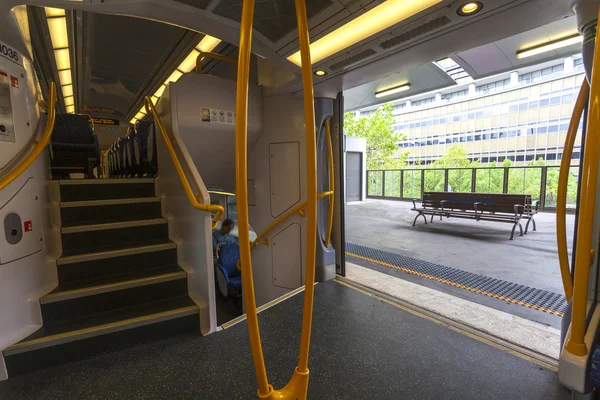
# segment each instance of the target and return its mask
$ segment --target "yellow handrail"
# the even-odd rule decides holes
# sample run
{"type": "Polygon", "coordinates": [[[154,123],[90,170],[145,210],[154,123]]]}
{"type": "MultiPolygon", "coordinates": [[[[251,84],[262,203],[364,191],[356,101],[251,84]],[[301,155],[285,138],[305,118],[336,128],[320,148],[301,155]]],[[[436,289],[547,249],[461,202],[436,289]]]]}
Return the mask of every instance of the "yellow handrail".
{"type": "Polygon", "coordinates": [[[565,347],[571,354],[578,356],[585,356],[589,353],[584,341],[586,328],[587,305],[589,285],[589,271],[593,258],[592,240],[597,188],[600,134],[600,35],[595,37],[595,47],[590,86],[590,105],[582,166],[581,187],[577,233],[577,240],[575,252],[575,267],[573,291],[571,328],[570,335],[565,347]]]}
{"type": "Polygon", "coordinates": [[[151,114],[165,141],[166,145],[179,177],[188,198],[193,207],[201,211],[210,212],[216,211],[216,213],[212,220],[212,229],[215,229],[220,218],[224,214],[224,209],[221,205],[205,204],[201,204],[198,200],[201,195],[196,196],[194,193],[178,158],[172,143],[166,131],[150,97],[146,95],[145,100],[145,106],[148,113],[151,114]]]}
{"type": "Polygon", "coordinates": [[[316,155],[314,101],[306,6],[304,0],[295,0],[302,64],[306,137],[307,199],[306,203],[307,213],[306,265],[303,318],[299,362],[289,383],[282,390],[275,390],[269,385],[262,350],[254,290],[249,237],[247,167],[247,134],[248,88],[250,61],[250,51],[255,0],[247,0],[242,3],[242,15],[240,27],[239,58],[237,80],[236,107],[237,120],[236,129],[236,182],[240,251],[242,270],[243,296],[246,307],[251,349],[258,382],[258,398],[263,399],[306,399],[308,387],[308,361],[314,292],[314,285],[316,254],[317,192],[316,171],[316,155]]]}
{"type": "Polygon", "coordinates": [[[216,60],[229,62],[232,63],[237,64],[238,60],[234,58],[225,56],[217,53],[204,52],[200,52],[196,59],[196,72],[201,74],[202,70],[201,63],[204,58],[211,58],[216,60]]]}
{"type": "Polygon", "coordinates": [[[333,223],[334,202],[334,198],[333,194],[335,185],[334,182],[334,175],[333,152],[331,137],[330,126],[328,119],[325,122],[326,138],[328,146],[329,172],[329,188],[332,193],[329,200],[328,226],[326,235],[325,246],[329,248],[333,223]]]}
{"type": "Polygon", "coordinates": [[[580,121],[587,101],[589,97],[589,85],[585,79],[579,93],[573,112],[565,142],[558,180],[556,213],[557,243],[559,261],[565,296],[568,303],[571,299],[573,294],[573,285],[569,267],[567,237],[566,232],[566,214],[567,192],[571,157],[580,121]]]}
{"type": "Polygon", "coordinates": [[[52,134],[55,122],[56,114],[56,103],[57,99],[56,86],[54,82],[51,82],[49,90],[48,111],[48,119],[40,141],[36,143],[32,152],[15,168],[0,181],[0,191],[6,188],[9,184],[13,182],[25,171],[26,171],[37,158],[48,144],[52,134]]]}

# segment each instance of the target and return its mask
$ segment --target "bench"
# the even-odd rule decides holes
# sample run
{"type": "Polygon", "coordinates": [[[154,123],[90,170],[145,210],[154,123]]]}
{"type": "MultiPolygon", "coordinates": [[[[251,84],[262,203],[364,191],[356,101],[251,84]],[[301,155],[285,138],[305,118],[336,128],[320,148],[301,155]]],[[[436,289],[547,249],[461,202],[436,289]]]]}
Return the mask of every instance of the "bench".
{"type": "Polygon", "coordinates": [[[477,221],[494,221],[514,224],[509,239],[513,241],[515,229],[519,227],[521,236],[528,233],[529,225],[533,223],[533,230],[536,231],[536,224],[534,218],[539,208],[539,201],[533,203],[531,195],[518,194],[463,193],[459,192],[424,192],[421,207],[417,207],[417,199],[413,199],[413,206],[412,210],[418,213],[413,222],[414,227],[417,220],[421,215],[427,225],[427,215],[431,215],[431,223],[437,214],[441,221],[444,216],[448,218],[453,217],[467,219],[473,219],[477,221]],[[521,224],[521,220],[527,220],[524,231],[521,224]]]}

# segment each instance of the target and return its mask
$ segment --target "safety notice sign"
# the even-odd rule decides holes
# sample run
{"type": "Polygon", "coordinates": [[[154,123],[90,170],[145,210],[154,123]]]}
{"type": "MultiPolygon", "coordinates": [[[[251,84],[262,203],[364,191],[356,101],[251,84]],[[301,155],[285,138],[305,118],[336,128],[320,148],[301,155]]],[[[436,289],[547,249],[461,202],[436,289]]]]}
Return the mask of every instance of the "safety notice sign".
{"type": "Polygon", "coordinates": [[[218,109],[206,108],[201,108],[201,118],[203,122],[217,123],[226,124],[235,124],[236,120],[236,113],[233,111],[222,110],[218,109]]]}

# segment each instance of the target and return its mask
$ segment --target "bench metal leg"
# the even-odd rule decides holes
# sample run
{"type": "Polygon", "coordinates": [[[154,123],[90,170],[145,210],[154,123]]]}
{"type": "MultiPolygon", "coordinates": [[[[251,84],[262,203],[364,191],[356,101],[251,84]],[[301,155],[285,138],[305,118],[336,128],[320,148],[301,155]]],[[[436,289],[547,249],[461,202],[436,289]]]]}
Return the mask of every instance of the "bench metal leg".
{"type": "Polygon", "coordinates": [[[527,234],[530,223],[533,223],[533,231],[536,231],[536,224],[534,218],[532,217],[533,218],[529,218],[525,228],[525,234],[527,234]]]}
{"type": "Polygon", "coordinates": [[[434,218],[436,214],[432,214],[431,217],[430,223],[432,223],[434,218]]]}
{"type": "Polygon", "coordinates": [[[427,219],[425,215],[423,213],[419,212],[419,213],[415,218],[413,222],[413,225],[412,226],[414,227],[419,216],[422,216],[424,219],[426,225],[427,223],[427,219]]]}
{"type": "Polygon", "coordinates": [[[514,225],[512,229],[511,234],[510,240],[512,240],[514,239],[514,235],[516,227],[518,226],[520,230],[520,236],[524,236],[522,235],[524,234],[523,229],[521,224],[518,220],[514,225]]]}

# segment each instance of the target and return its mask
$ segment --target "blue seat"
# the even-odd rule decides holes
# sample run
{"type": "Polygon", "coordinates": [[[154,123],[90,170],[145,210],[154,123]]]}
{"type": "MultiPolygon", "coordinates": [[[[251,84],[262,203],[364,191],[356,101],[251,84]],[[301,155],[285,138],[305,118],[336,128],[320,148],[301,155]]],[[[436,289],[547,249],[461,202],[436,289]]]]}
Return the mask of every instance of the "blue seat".
{"type": "Polygon", "coordinates": [[[136,173],[136,165],[133,158],[134,148],[133,149],[134,144],[133,139],[135,135],[135,131],[132,127],[128,127],[127,134],[122,143],[124,147],[123,151],[123,155],[124,175],[127,177],[134,177],[136,173]]]}
{"type": "Polygon", "coordinates": [[[156,144],[155,127],[153,121],[139,121],[136,125],[136,134],[133,139],[134,143],[134,157],[138,165],[139,175],[146,176],[155,176],[158,171],[158,165],[156,151],[156,144]]]}
{"type": "Polygon", "coordinates": [[[239,244],[235,241],[229,241],[221,247],[219,254],[219,258],[216,265],[217,281],[221,292],[225,297],[229,297],[242,293],[241,271],[237,270],[237,264],[240,259],[240,255],[239,244]]]}
{"type": "Polygon", "coordinates": [[[54,175],[60,174],[65,175],[72,172],[84,172],[90,178],[94,177],[93,173],[93,169],[99,165],[100,159],[100,151],[98,139],[93,130],[91,120],[88,115],[66,114],[57,114],[51,140],[50,151],[51,149],[52,169],[54,175]]]}
{"type": "Polygon", "coordinates": [[[116,177],[120,177],[124,176],[125,172],[123,156],[124,152],[124,147],[125,149],[124,142],[125,138],[118,138],[115,144],[115,151],[116,177]]]}

